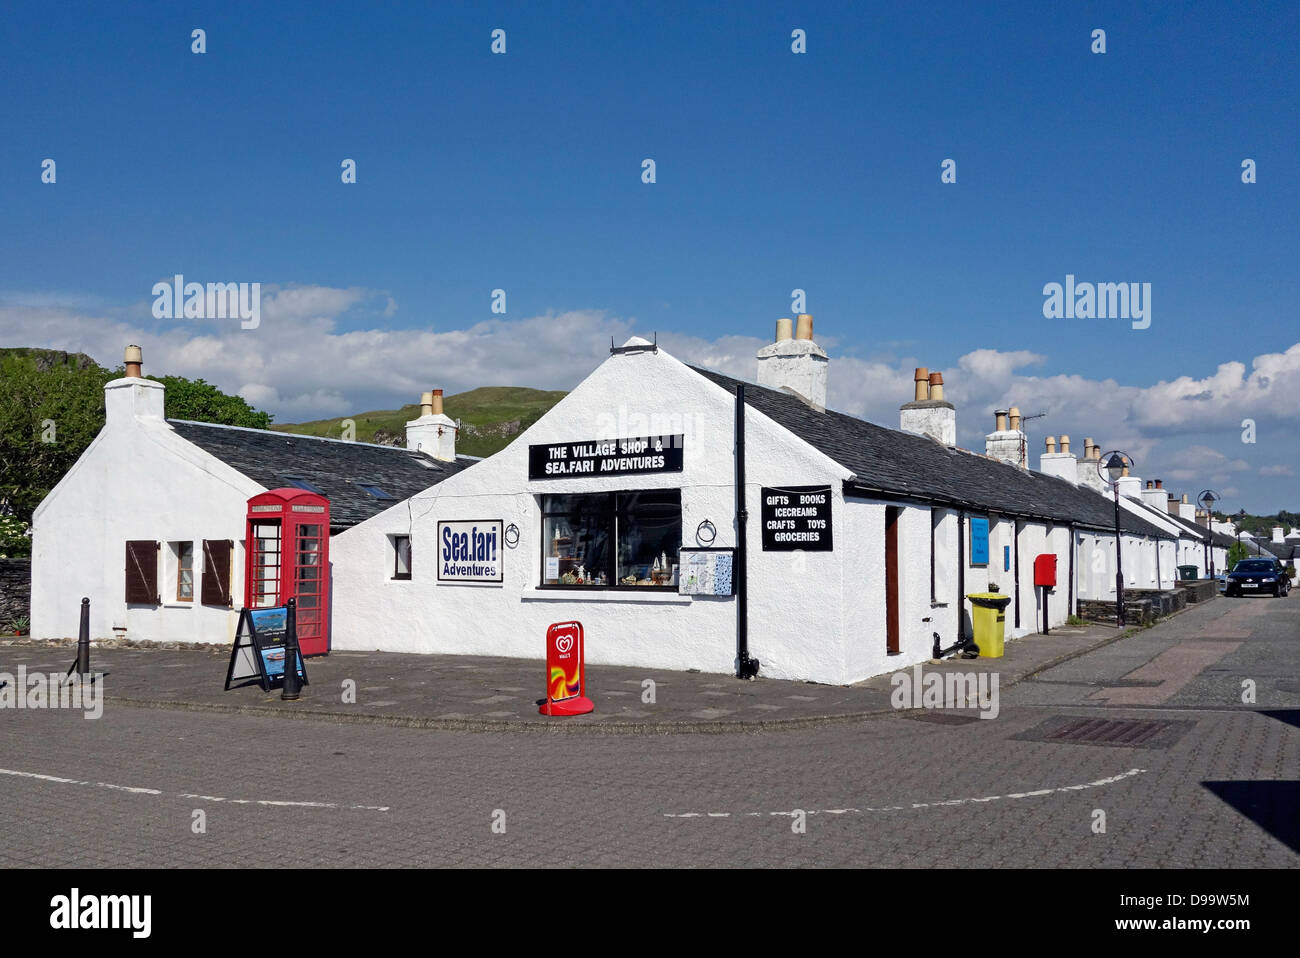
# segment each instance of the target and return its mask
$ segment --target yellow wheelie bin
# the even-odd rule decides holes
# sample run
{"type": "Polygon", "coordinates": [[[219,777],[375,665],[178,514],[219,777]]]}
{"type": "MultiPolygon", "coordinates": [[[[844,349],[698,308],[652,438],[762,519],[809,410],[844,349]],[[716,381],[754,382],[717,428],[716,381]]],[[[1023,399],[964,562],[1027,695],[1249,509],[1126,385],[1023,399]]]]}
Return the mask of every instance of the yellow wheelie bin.
{"type": "Polygon", "coordinates": [[[994,592],[967,594],[966,598],[971,601],[972,607],[973,638],[979,650],[980,657],[991,658],[1002,657],[1004,653],[1005,631],[1005,609],[1012,599],[1010,595],[994,592]]]}

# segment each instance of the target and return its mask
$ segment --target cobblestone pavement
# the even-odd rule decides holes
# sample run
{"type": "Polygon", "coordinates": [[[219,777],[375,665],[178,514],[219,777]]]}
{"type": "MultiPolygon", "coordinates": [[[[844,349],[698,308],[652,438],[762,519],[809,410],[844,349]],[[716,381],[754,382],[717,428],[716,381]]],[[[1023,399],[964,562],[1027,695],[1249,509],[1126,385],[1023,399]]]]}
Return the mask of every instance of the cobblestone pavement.
{"type": "Polygon", "coordinates": [[[7,866],[501,866],[1155,866],[1296,867],[1299,863],[1300,714],[1282,672],[1294,674],[1300,603],[1285,600],[1246,615],[1225,601],[1058,665],[1006,692],[996,720],[936,710],[801,728],[766,729],[727,735],[527,735],[515,730],[468,732],[110,706],[96,722],[69,711],[0,712],[0,860],[7,866]],[[1117,707],[1090,699],[1099,688],[1124,688],[1125,678],[1183,640],[1199,641],[1214,621],[1247,634],[1240,645],[1155,706],[1117,707]],[[1096,718],[1181,721],[1147,748],[1091,745],[1033,736],[1046,723],[1096,718]],[[1240,679],[1258,676],[1255,707],[1240,704],[1240,679]],[[202,811],[206,832],[195,833],[196,811],[202,811]]]}
{"type": "MultiPolygon", "coordinates": [[[[597,707],[593,714],[559,719],[538,715],[537,702],[545,694],[544,661],[486,657],[343,651],[308,660],[309,683],[298,702],[283,703],[278,688],[267,694],[254,684],[224,691],[228,652],[129,648],[92,651],[92,670],[105,672],[104,689],[109,703],[278,715],[309,715],[315,718],[454,730],[493,730],[505,727],[569,732],[599,729],[622,731],[725,732],[763,727],[818,723],[891,711],[889,675],[848,687],[762,678],[751,683],[725,675],[607,666],[589,666],[586,691],[597,707]],[[354,702],[344,702],[344,682],[355,688],[354,702]]],[[[1114,626],[1096,625],[1084,628],[1059,629],[1046,636],[1032,635],[1010,642],[1004,659],[949,660],[934,669],[997,673],[1003,689],[1023,675],[1116,637],[1114,626]]],[[[0,646],[0,671],[64,672],[75,655],[73,647],[27,644],[0,646]]]]}

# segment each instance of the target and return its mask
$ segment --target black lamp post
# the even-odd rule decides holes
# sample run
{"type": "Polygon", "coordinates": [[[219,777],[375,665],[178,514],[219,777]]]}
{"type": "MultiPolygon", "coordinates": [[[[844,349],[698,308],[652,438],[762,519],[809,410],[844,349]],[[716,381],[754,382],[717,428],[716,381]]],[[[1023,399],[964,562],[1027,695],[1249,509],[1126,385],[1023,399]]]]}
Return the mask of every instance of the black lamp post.
{"type": "Polygon", "coordinates": [[[1101,478],[1112,486],[1114,497],[1116,549],[1116,595],[1117,625],[1122,628],[1125,624],[1124,589],[1122,566],[1122,540],[1118,482],[1134,462],[1126,454],[1115,451],[1099,457],[1097,469],[1101,478]]]}
{"type": "Polygon", "coordinates": [[[1198,499],[1206,514],[1207,535],[1205,541],[1205,563],[1211,579],[1216,578],[1212,546],[1213,524],[1213,504],[1222,498],[1212,490],[1208,489],[1202,491],[1198,499]]]}

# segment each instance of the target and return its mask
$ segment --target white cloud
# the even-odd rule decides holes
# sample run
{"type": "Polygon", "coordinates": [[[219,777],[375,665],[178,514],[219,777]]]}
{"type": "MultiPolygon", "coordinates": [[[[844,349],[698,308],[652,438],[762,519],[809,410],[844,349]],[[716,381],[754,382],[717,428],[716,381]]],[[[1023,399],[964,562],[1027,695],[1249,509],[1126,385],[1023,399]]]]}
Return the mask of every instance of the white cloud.
{"type": "MultiPolygon", "coordinates": [[[[79,308],[72,298],[36,293],[0,300],[0,342],[87,352],[104,365],[118,365],[125,343],[142,344],[147,370],[204,378],[289,422],[413,403],[423,389],[442,388],[452,393],[489,384],[569,390],[607,357],[610,339],[619,344],[637,331],[635,321],[598,310],[572,310],[519,319],[494,318],[463,328],[385,329],[356,317],[391,316],[399,306],[388,294],[364,289],[264,285],[261,327],[243,331],[237,322],[156,321],[147,301],[122,309],[79,308]]],[[[1134,456],[1141,476],[1216,488],[1227,496],[1227,480],[1252,468],[1245,459],[1220,450],[1300,449],[1300,342],[1287,350],[1223,363],[1206,378],[1182,377],[1145,387],[1089,377],[1090,367],[1075,373],[1037,374],[1050,358],[1032,351],[971,350],[943,372],[947,397],[958,407],[958,443],[981,452],[996,408],[1018,404],[1024,414],[1047,413],[1029,424],[1032,462],[1036,463],[1045,435],[1069,434],[1080,452],[1085,436],[1134,456]],[[1239,443],[1242,418],[1258,422],[1259,445],[1253,448],[1239,443]],[[1186,437],[1196,444],[1181,447],[1177,437],[1186,437]]],[[[929,364],[925,355],[876,358],[832,357],[829,405],[888,426],[898,426],[898,406],[912,398],[912,368],[929,364]]],[[[661,333],[660,345],[683,360],[751,380],[755,377],[755,353],[766,341],[742,335],[708,339],[683,332],[661,333]]],[[[1258,475],[1276,480],[1293,474],[1289,465],[1259,468],[1258,475]]]]}

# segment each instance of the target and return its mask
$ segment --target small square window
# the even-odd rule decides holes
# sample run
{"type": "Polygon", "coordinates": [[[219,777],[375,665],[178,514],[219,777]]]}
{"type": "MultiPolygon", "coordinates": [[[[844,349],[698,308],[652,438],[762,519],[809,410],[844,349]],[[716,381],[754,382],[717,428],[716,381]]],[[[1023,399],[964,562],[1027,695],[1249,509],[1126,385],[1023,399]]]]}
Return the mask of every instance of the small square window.
{"type": "Polygon", "coordinates": [[[357,483],[358,487],[374,498],[384,500],[390,500],[395,498],[377,485],[357,483]]]}

